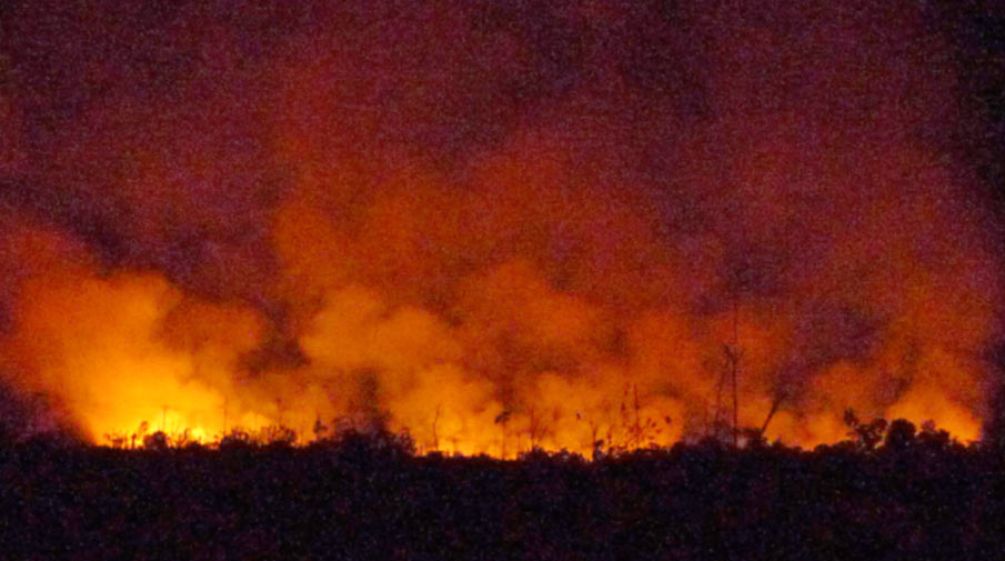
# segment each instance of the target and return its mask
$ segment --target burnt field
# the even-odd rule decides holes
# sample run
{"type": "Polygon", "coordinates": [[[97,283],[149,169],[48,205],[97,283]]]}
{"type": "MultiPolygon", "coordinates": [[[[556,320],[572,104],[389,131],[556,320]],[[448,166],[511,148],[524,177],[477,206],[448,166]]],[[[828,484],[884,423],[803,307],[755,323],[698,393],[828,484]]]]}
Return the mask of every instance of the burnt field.
{"type": "Polygon", "coordinates": [[[64,445],[41,441],[5,445],[0,452],[0,545],[5,559],[809,559],[993,559],[1005,548],[1005,514],[1001,455],[986,448],[957,444],[946,433],[929,429],[917,433],[906,422],[896,422],[881,434],[860,431],[845,442],[806,451],[755,442],[739,450],[711,441],[629,452],[606,451],[590,462],[577,455],[534,451],[509,461],[480,457],[415,456],[407,439],[388,435],[350,434],[304,447],[229,440],[214,450],[196,445],[128,450],[64,445]]]}

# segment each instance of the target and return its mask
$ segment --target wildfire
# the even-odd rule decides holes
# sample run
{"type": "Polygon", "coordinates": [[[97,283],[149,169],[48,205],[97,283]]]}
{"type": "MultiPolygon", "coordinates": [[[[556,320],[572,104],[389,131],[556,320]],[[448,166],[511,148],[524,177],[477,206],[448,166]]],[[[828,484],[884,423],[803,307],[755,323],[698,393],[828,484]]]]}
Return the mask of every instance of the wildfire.
{"type": "Polygon", "coordinates": [[[213,442],[235,431],[307,441],[353,426],[408,431],[420,450],[510,456],[534,447],[590,453],[598,447],[635,448],[739,432],[808,447],[846,437],[844,414],[934,422],[962,440],[979,439],[994,382],[987,352],[1000,337],[1001,298],[994,221],[967,170],[933,139],[956,125],[954,71],[943,36],[925,27],[919,5],[853,10],[821,1],[815,11],[775,6],[768,17],[729,5],[685,8],[665,22],[642,9],[615,14],[577,2],[539,14],[503,7],[490,12],[448,3],[408,8],[401,18],[372,9],[383,25],[356,25],[355,15],[334,7],[313,26],[273,5],[279,42],[260,41],[246,14],[207,25],[199,14],[179,13],[175,22],[120,20],[116,14],[35,13],[26,6],[10,17],[12,76],[0,91],[0,124],[15,132],[0,147],[17,147],[17,165],[0,166],[0,181],[15,186],[0,204],[0,381],[18,395],[45,395],[48,414],[93,443],[131,445],[160,430],[176,441],[213,442]],[[32,72],[61,77],[57,86],[32,83],[32,72]],[[71,28],[56,35],[43,24],[53,17],[71,28]],[[93,21],[101,38],[65,22],[93,21]]]}

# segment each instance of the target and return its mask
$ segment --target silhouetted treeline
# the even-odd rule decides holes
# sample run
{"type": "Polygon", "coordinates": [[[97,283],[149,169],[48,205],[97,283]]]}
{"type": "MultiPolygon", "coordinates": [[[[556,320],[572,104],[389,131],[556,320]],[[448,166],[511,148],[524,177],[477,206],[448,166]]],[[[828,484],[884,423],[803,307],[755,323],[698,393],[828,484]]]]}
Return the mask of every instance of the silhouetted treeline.
{"type": "Polygon", "coordinates": [[[753,440],[743,449],[734,449],[713,440],[687,445],[602,455],[592,463],[574,454],[531,452],[514,461],[413,454],[408,439],[385,433],[349,433],[302,448],[280,443],[264,446],[234,438],[213,451],[197,445],[120,450],[38,440],[0,446],[0,559],[169,559],[173,560],[230,559],[525,559],[738,560],[999,559],[1005,550],[1005,510],[1001,454],[976,446],[964,447],[932,427],[919,431],[904,420],[871,428],[856,421],[849,441],[807,452],[753,440]]]}

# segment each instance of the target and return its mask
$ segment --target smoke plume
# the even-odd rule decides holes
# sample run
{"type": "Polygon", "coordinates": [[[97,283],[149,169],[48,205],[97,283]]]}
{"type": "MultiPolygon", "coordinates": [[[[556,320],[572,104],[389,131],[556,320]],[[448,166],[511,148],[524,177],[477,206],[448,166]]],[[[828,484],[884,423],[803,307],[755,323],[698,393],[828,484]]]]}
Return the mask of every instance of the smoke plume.
{"type": "Polygon", "coordinates": [[[1001,259],[995,218],[974,173],[955,155],[954,135],[966,118],[955,51],[924,6],[915,2],[627,3],[569,2],[268,2],[90,3],[16,2],[0,10],[0,381],[20,396],[44,396],[49,418],[95,442],[151,429],[209,439],[231,429],[287,425],[305,438],[333,423],[380,424],[410,432],[421,448],[508,455],[532,445],[587,451],[600,439],[607,445],[640,446],[701,437],[732,423],[734,372],[739,426],[765,429],[768,438],[806,446],[843,437],[843,412],[934,421],[962,439],[979,438],[995,371],[985,357],[999,337],[1001,259]]]}

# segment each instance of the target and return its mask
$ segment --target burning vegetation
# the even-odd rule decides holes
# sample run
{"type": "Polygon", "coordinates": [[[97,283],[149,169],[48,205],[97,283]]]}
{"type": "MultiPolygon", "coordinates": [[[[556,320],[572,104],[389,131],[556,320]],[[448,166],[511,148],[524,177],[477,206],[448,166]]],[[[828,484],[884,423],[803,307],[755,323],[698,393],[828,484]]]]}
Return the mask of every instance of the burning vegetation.
{"type": "Polygon", "coordinates": [[[591,454],[597,447],[639,448],[701,438],[765,438],[803,447],[841,440],[848,431],[846,414],[935,423],[963,441],[978,439],[989,415],[998,367],[988,359],[1001,336],[1000,235],[988,191],[962,154],[958,135],[973,127],[957,52],[935,9],[916,2],[818,2],[762,6],[731,2],[609,5],[591,2],[271,3],[233,12],[226,3],[6,2],[0,12],[0,378],[25,434],[59,427],[95,444],[130,445],[160,431],[176,441],[215,441],[227,434],[304,442],[346,429],[407,431],[419,450],[511,457],[534,447],[591,454]]]}

